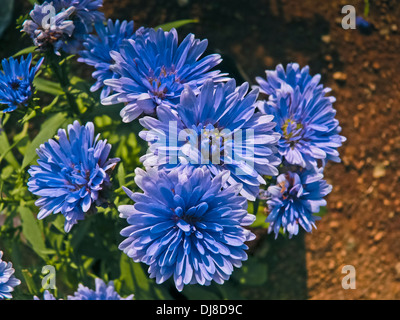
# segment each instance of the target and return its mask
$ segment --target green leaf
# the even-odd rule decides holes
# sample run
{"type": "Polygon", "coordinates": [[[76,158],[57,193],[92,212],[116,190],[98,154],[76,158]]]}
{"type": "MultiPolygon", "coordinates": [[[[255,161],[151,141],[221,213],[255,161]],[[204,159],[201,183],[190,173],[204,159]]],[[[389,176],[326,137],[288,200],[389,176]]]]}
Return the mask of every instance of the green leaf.
{"type": "Polygon", "coordinates": [[[192,285],[188,286],[185,286],[184,291],[183,289],[183,294],[191,300],[218,300],[221,298],[214,292],[213,292],[211,288],[198,285],[192,285]]]}
{"type": "Polygon", "coordinates": [[[124,163],[120,163],[118,169],[117,176],[119,183],[120,187],[125,186],[126,183],[125,178],[125,170],[123,164],[124,163]]]}
{"type": "Polygon", "coordinates": [[[35,282],[34,282],[32,274],[27,269],[23,269],[22,272],[24,279],[29,291],[32,295],[36,295],[38,291],[36,287],[35,282]]]}
{"type": "Polygon", "coordinates": [[[41,110],[43,114],[44,114],[50,111],[58,102],[60,96],[56,96],[50,104],[46,106],[44,106],[40,109],[43,109],[41,110]]]}
{"type": "Polygon", "coordinates": [[[15,142],[6,150],[1,153],[0,158],[0,164],[2,161],[12,149],[22,142],[26,142],[28,139],[28,137],[26,136],[22,137],[20,137],[20,139],[15,142]]]}
{"type": "Polygon", "coordinates": [[[57,131],[62,125],[65,122],[66,118],[65,114],[61,113],[58,113],[51,118],[47,120],[42,124],[40,132],[34,139],[31,143],[27,148],[25,156],[22,163],[22,168],[25,168],[27,166],[37,157],[36,150],[40,145],[53,137],[57,131]]]}
{"type": "Polygon", "coordinates": [[[135,286],[133,276],[134,278],[132,263],[131,265],[131,260],[125,253],[121,254],[120,268],[121,274],[120,279],[124,284],[126,287],[127,291],[132,292],[136,291],[135,290],[135,286]]]}
{"type": "Polygon", "coordinates": [[[12,56],[15,57],[13,58],[23,55],[28,54],[33,52],[38,48],[35,46],[31,46],[26,48],[25,48],[21,50],[12,56]]]}
{"type": "Polygon", "coordinates": [[[251,202],[249,201],[248,211],[256,215],[256,219],[251,226],[251,227],[255,227],[268,228],[269,224],[270,223],[265,222],[267,216],[265,212],[265,201],[261,202],[262,201],[251,202]]]}
{"type": "Polygon", "coordinates": [[[71,241],[71,246],[74,248],[79,248],[80,244],[84,238],[88,233],[90,229],[91,221],[93,220],[89,219],[84,219],[86,220],[76,226],[74,232],[74,236],[71,241]]]}
{"type": "Polygon", "coordinates": [[[5,158],[7,162],[15,168],[19,168],[19,166],[20,166],[18,162],[10,151],[10,145],[6,134],[5,131],[2,131],[0,135],[0,152],[1,158],[5,158]]]}
{"type": "Polygon", "coordinates": [[[242,267],[233,274],[233,278],[239,281],[239,283],[243,285],[256,286],[260,286],[264,284],[267,280],[268,274],[268,268],[267,264],[263,261],[253,257],[249,257],[249,259],[243,263],[242,267]]]}
{"type": "Polygon", "coordinates": [[[155,297],[155,293],[150,291],[151,285],[151,281],[145,273],[140,263],[136,263],[130,258],[125,254],[121,254],[120,269],[121,273],[120,280],[126,286],[124,292],[130,294],[134,293],[136,299],[151,299],[155,297]]]}
{"type": "Polygon", "coordinates": [[[179,20],[164,24],[158,26],[154,28],[156,30],[160,28],[164,30],[165,31],[169,31],[174,28],[178,28],[183,26],[187,24],[193,23],[197,23],[200,22],[196,19],[187,19],[183,20],[179,20]]]}
{"type": "Polygon", "coordinates": [[[42,259],[46,261],[47,257],[46,253],[47,251],[44,240],[43,235],[38,224],[38,220],[34,216],[32,212],[29,208],[25,207],[19,207],[18,211],[19,211],[21,217],[23,234],[33,249],[42,259]]]}
{"type": "Polygon", "coordinates": [[[325,205],[324,207],[320,207],[320,211],[319,212],[314,214],[316,216],[322,217],[326,215],[327,213],[327,208],[325,205]]]}
{"type": "Polygon", "coordinates": [[[64,95],[64,92],[59,84],[39,77],[36,77],[33,82],[34,85],[37,90],[40,91],[50,94],[55,96],[64,95]]]}
{"type": "Polygon", "coordinates": [[[364,0],[365,7],[364,8],[364,16],[367,18],[369,14],[370,8],[369,0],[364,0]]]}

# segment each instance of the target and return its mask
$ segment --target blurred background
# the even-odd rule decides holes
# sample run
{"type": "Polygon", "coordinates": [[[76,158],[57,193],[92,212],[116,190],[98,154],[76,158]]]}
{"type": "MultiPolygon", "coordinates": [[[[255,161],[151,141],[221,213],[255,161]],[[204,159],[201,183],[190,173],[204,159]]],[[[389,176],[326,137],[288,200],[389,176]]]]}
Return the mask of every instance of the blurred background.
{"type": "MultiPolygon", "coordinates": [[[[219,52],[224,59],[221,69],[228,72],[240,82],[247,81],[254,85],[256,76],[265,76],[265,69],[273,69],[280,63],[298,62],[302,66],[309,65],[311,74],[321,73],[323,85],[333,88],[332,94],[338,99],[334,105],[347,142],[340,150],[343,163],[327,165],[325,176],[334,189],[327,199],[327,213],[317,224],[318,229],[309,234],[302,234],[290,240],[280,236],[277,240],[262,229],[257,229],[258,238],[250,249],[250,255],[263,262],[263,267],[255,272],[253,277],[246,275],[246,281],[250,281],[243,294],[247,299],[400,299],[400,198],[398,194],[400,183],[400,62],[400,3],[395,0],[370,0],[368,16],[364,15],[366,2],[347,0],[318,1],[314,0],[123,0],[104,0],[104,11],[107,18],[134,20],[136,27],[145,26],[152,27],[180,19],[197,19],[198,23],[187,24],[178,30],[181,40],[188,33],[194,33],[197,38],[209,40],[209,52],[219,52]],[[341,12],[344,5],[353,5],[359,15],[371,24],[365,28],[343,30],[341,23],[344,16],[341,12]],[[350,264],[356,269],[356,289],[343,290],[342,285],[342,267],[350,264]]],[[[14,20],[30,11],[33,5],[27,0],[15,0],[12,21],[0,39],[0,58],[5,58],[32,44],[28,36],[21,39],[14,20]]],[[[236,281],[240,281],[240,274],[253,269],[249,266],[237,272],[236,281]]],[[[91,71],[80,64],[81,72],[90,75],[91,71]]]]}

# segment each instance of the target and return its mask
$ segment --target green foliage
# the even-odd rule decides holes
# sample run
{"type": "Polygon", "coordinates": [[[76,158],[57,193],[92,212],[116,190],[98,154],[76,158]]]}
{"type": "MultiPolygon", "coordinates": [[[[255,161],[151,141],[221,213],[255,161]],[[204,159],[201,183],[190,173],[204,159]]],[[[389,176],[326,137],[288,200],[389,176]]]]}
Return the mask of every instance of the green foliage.
{"type": "Polygon", "coordinates": [[[32,46],[25,48],[21,50],[12,56],[15,58],[20,57],[18,56],[25,55],[31,53],[32,53],[38,48],[35,46],[32,46]]]}
{"type": "Polygon", "coordinates": [[[36,149],[42,144],[47,141],[51,138],[53,138],[56,132],[62,125],[66,120],[66,116],[62,113],[58,113],[46,121],[42,124],[41,129],[39,133],[28,146],[23,159],[22,165],[22,169],[29,165],[37,157],[36,153],[36,149]]]}
{"type": "Polygon", "coordinates": [[[47,260],[46,249],[44,240],[43,235],[39,226],[39,221],[34,217],[32,212],[29,208],[25,207],[20,207],[16,210],[18,210],[20,214],[22,226],[22,231],[24,236],[28,242],[31,247],[36,253],[39,256],[45,261],[47,260]]]}
{"type": "Polygon", "coordinates": [[[164,30],[165,31],[169,31],[174,28],[178,28],[191,23],[196,23],[200,22],[196,19],[186,19],[182,20],[179,20],[164,24],[158,26],[154,28],[156,30],[160,28],[164,30]]]}
{"type": "Polygon", "coordinates": [[[35,87],[38,91],[41,91],[49,94],[55,96],[63,95],[64,93],[60,85],[59,84],[49,80],[43,79],[39,77],[36,77],[33,83],[35,87]]]}
{"type": "Polygon", "coordinates": [[[367,18],[369,14],[370,9],[370,5],[369,0],[364,0],[364,16],[367,18]]]}

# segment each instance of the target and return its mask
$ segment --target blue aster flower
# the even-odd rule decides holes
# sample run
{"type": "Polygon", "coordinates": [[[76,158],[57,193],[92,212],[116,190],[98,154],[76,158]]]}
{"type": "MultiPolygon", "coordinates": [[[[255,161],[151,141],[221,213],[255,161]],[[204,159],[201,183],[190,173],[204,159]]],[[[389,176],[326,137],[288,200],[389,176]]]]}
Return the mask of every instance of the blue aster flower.
{"type": "Polygon", "coordinates": [[[82,23],[82,27],[87,34],[93,31],[93,27],[95,23],[106,20],[103,12],[99,11],[103,5],[103,0],[51,0],[56,10],[59,11],[73,7],[75,8],[74,18],[75,24],[78,22],[82,23]]]}
{"type": "Polygon", "coordinates": [[[31,68],[32,56],[30,53],[26,59],[22,56],[19,61],[11,57],[8,59],[2,59],[2,71],[0,71],[0,106],[4,105],[7,107],[1,112],[10,112],[16,110],[18,106],[27,106],[29,98],[31,97],[34,91],[33,81],[43,61],[43,58],[38,61],[34,67],[31,68]]]}
{"type": "Polygon", "coordinates": [[[375,28],[373,24],[365,19],[361,16],[357,16],[356,19],[356,27],[361,33],[369,35],[375,28]]]}
{"type": "Polygon", "coordinates": [[[325,95],[332,90],[329,88],[323,88],[323,85],[319,83],[321,76],[318,74],[312,77],[309,72],[309,66],[306,66],[300,69],[299,64],[295,63],[289,63],[286,67],[286,71],[280,63],[275,70],[266,70],[266,79],[260,77],[256,77],[256,81],[258,82],[259,86],[255,86],[260,89],[260,92],[269,95],[269,99],[276,101],[276,97],[283,85],[288,85],[294,89],[298,86],[302,94],[309,85],[312,87],[317,86],[317,88],[322,90],[325,95]]]}
{"type": "Polygon", "coordinates": [[[222,172],[212,179],[210,172],[201,168],[193,170],[173,170],[168,173],[163,170],[150,169],[146,172],[138,168],[135,172],[135,182],[145,193],[134,193],[124,187],[125,192],[136,203],[132,205],[123,205],[118,208],[122,216],[126,218],[129,225],[121,231],[121,235],[127,238],[118,246],[135,262],[142,262],[150,266],[148,270],[151,278],[156,278],[156,282],[160,284],[172,277],[178,290],[181,291],[185,285],[190,284],[210,285],[212,280],[220,284],[229,279],[234,267],[239,268],[247,258],[245,242],[255,239],[255,235],[243,227],[253,224],[255,216],[247,213],[247,202],[246,198],[239,196],[240,184],[220,190],[229,178],[229,171],[222,172]]]}
{"type": "Polygon", "coordinates": [[[1,250],[0,252],[0,300],[7,299],[11,299],[12,297],[11,292],[13,292],[15,287],[21,283],[22,282],[13,275],[15,271],[12,267],[12,263],[8,262],[2,261],[3,252],[1,250]]]}
{"type": "Polygon", "coordinates": [[[78,53],[82,49],[82,45],[86,36],[92,32],[95,24],[99,22],[103,22],[105,19],[104,12],[99,11],[103,4],[103,0],[53,0],[52,2],[57,12],[64,10],[74,9],[73,13],[71,17],[75,28],[71,38],[68,40],[64,49],[67,53],[74,54],[78,53]]]}
{"type": "Polygon", "coordinates": [[[280,153],[288,163],[305,167],[316,166],[319,159],[323,165],[329,160],[340,162],[339,152],[337,150],[347,138],[340,135],[341,129],[338,121],[335,117],[336,111],[331,104],[337,100],[332,96],[325,96],[331,89],[319,84],[320,75],[310,76],[308,67],[301,69],[297,63],[287,65],[286,72],[280,64],[275,71],[267,71],[267,80],[257,78],[261,91],[269,95],[269,100],[259,106],[262,113],[273,115],[277,125],[274,129],[282,135],[278,144],[280,153]]]}
{"type": "Polygon", "coordinates": [[[77,60],[92,66],[97,70],[91,74],[97,81],[91,88],[92,93],[103,87],[101,94],[101,99],[103,99],[111,93],[111,88],[103,84],[104,80],[119,78],[119,75],[111,70],[110,67],[114,62],[110,54],[111,50],[118,52],[121,44],[124,39],[134,39],[138,36],[144,36],[149,30],[142,27],[135,32],[134,31],[134,21],[129,22],[125,21],[121,22],[118,20],[114,23],[110,18],[106,26],[102,23],[97,23],[95,26],[97,35],[89,35],[84,42],[84,48],[86,49],[80,52],[81,57],[77,60]]]}
{"type": "Polygon", "coordinates": [[[34,8],[30,13],[31,20],[27,20],[23,23],[23,27],[22,31],[30,35],[35,45],[42,51],[53,50],[55,54],[60,55],[60,50],[65,50],[67,41],[71,38],[75,28],[74,22],[71,20],[70,16],[75,12],[75,8],[71,7],[56,14],[53,4],[45,1],[42,5],[35,4],[34,8]],[[55,13],[54,17],[51,17],[51,13],[55,13]]]}
{"type": "Polygon", "coordinates": [[[267,201],[269,212],[266,222],[269,222],[269,232],[274,232],[277,238],[281,227],[284,232],[288,232],[290,238],[294,235],[298,234],[300,226],[308,232],[312,232],[312,227],[316,227],[314,222],[321,218],[313,214],[320,212],[320,207],[326,205],[326,201],[322,198],[330,193],[333,188],[323,179],[322,168],[309,170],[303,169],[296,172],[289,171],[278,176],[276,185],[270,186],[267,191],[269,200],[267,201]]]}
{"type": "MultiPolygon", "coordinates": [[[[43,294],[43,300],[58,300],[53,296],[55,295],[51,294],[48,290],[45,290],[43,294]]],[[[35,296],[34,295],[34,300],[42,300],[39,297],[35,296]]],[[[62,300],[61,298],[60,300],[62,300]]]]}
{"type": "Polygon", "coordinates": [[[121,116],[124,122],[131,122],[142,114],[154,114],[157,106],[161,104],[167,105],[173,108],[179,101],[180,95],[185,85],[190,86],[195,92],[208,79],[219,81],[224,80],[220,71],[209,71],[221,62],[220,54],[212,54],[199,59],[206,49],[208,41],[195,39],[193,34],[189,34],[179,45],[176,29],[166,32],[161,29],[156,30],[150,29],[147,36],[124,41],[120,48],[120,52],[111,51],[111,55],[115,62],[111,69],[119,74],[121,78],[105,80],[104,83],[113,90],[114,94],[102,100],[103,105],[110,105],[120,103],[125,103],[125,107],[121,111],[121,116]]]}
{"type": "Polygon", "coordinates": [[[106,205],[107,201],[104,194],[110,186],[110,175],[119,160],[118,158],[108,159],[111,147],[106,140],[98,140],[100,135],[94,136],[94,125],[90,121],[83,127],[76,121],[68,127],[68,136],[64,129],[58,129],[57,140],[51,139],[36,150],[39,156],[38,165],[33,165],[28,171],[30,175],[28,186],[29,191],[41,198],[35,202],[40,209],[37,218],[42,219],[53,213],[62,213],[65,217],[65,231],[69,232],[72,226],[79,220],[84,219],[85,213],[96,212],[96,206],[106,205]]]}
{"type": "Polygon", "coordinates": [[[73,296],[68,296],[68,300],[132,300],[134,295],[133,294],[125,298],[121,298],[119,294],[115,290],[113,281],[110,281],[107,285],[101,278],[96,278],[95,281],[96,290],[89,289],[81,284],[79,284],[78,289],[73,296]]]}
{"type": "Polygon", "coordinates": [[[158,167],[168,169],[187,165],[195,167],[204,166],[215,176],[225,170],[229,170],[231,174],[228,180],[228,185],[239,183],[244,186],[240,194],[254,201],[259,192],[259,186],[266,183],[262,175],[274,176],[278,175],[277,167],[280,163],[280,159],[277,155],[276,143],[281,136],[273,131],[275,124],[272,116],[255,112],[257,104],[258,90],[253,90],[246,95],[248,88],[247,82],[236,88],[236,81],[232,79],[225,84],[219,83],[216,87],[211,79],[206,82],[196,97],[196,91],[187,86],[181,94],[180,101],[175,110],[163,105],[157,108],[157,119],[147,116],[139,120],[143,127],[149,130],[140,132],[140,136],[150,144],[149,152],[140,159],[146,167],[158,167]],[[171,125],[175,126],[176,133],[171,129],[171,125]]]}

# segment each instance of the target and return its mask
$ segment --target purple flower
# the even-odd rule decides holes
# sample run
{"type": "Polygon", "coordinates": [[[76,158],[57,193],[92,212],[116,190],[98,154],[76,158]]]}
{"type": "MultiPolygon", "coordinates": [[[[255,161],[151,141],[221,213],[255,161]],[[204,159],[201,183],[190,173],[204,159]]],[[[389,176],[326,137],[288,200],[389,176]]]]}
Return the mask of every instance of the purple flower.
{"type": "MultiPolygon", "coordinates": [[[[48,290],[45,290],[43,296],[43,300],[58,300],[53,296],[55,295],[51,294],[48,290]]],[[[34,300],[42,300],[39,297],[35,296],[34,295],[34,300]]],[[[62,300],[61,298],[60,300],[62,300]]]]}
{"type": "Polygon", "coordinates": [[[336,111],[331,104],[337,99],[331,96],[324,96],[331,90],[319,84],[320,75],[310,77],[308,67],[300,69],[298,64],[288,64],[285,72],[282,65],[278,65],[275,71],[267,71],[267,80],[257,78],[261,92],[270,95],[268,100],[258,107],[262,113],[274,116],[274,120],[277,124],[274,130],[282,135],[278,144],[279,152],[289,164],[297,165],[304,167],[317,166],[318,159],[324,164],[329,160],[340,162],[338,149],[347,138],[340,135],[341,129],[338,121],[335,117],[336,111]]]}
{"type": "Polygon", "coordinates": [[[135,262],[142,262],[149,265],[150,278],[156,278],[157,284],[162,283],[172,276],[177,289],[181,291],[185,285],[192,284],[209,285],[212,280],[220,284],[229,279],[234,267],[240,267],[247,258],[245,251],[248,247],[244,242],[253,240],[255,236],[248,230],[243,227],[253,224],[256,216],[246,213],[247,203],[246,198],[239,196],[240,185],[235,185],[221,190],[229,178],[229,171],[224,171],[213,178],[208,170],[200,168],[193,170],[173,170],[169,172],[151,169],[147,172],[140,169],[135,170],[135,181],[138,187],[142,189],[144,193],[134,193],[124,187],[125,192],[136,203],[132,205],[123,205],[118,208],[122,217],[127,218],[128,226],[121,231],[121,235],[127,238],[118,246],[135,262]]]}
{"type": "Polygon", "coordinates": [[[310,170],[301,169],[297,172],[293,172],[289,171],[278,176],[277,180],[277,184],[268,188],[268,192],[269,200],[267,201],[269,212],[266,222],[269,222],[269,232],[274,232],[277,238],[281,227],[284,232],[288,231],[290,239],[294,235],[298,235],[299,225],[308,232],[312,232],[312,227],[315,227],[315,222],[321,218],[313,214],[320,212],[320,207],[326,205],[326,201],[322,198],[331,192],[332,187],[323,180],[323,168],[310,170]]]}
{"type": "Polygon", "coordinates": [[[22,282],[13,275],[15,271],[12,267],[12,263],[3,261],[2,260],[3,253],[4,252],[0,251],[0,300],[7,299],[11,299],[12,297],[11,293],[14,291],[14,287],[15,287],[21,283],[22,282]]]}
{"type": "Polygon", "coordinates": [[[32,165],[29,171],[28,190],[41,198],[35,202],[40,209],[37,218],[42,219],[53,213],[62,213],[65,217],[65,231],[69,232],[73,225],[84,218],[85,213],[96,211],[96,206],[106,205],[107,201],[103,193],[110,187],[110,175],[119,160],[118,158],[108,159],[111,147],[106,140],[98,140],[100,135],[94,136],[94,125],[90,121],[83,127],[76,121],[68,127],[68,136],[64,129],[58,129],[57,140],[51,139],[36,150],[39,156],[38,165],[32,165]]]}
{"type": "Polygon", "coordinates": [[[71,7],[56,14],[52,3],[45,2],[41,5],[35,4],[34,8],[30,13],[31,20],[26,20],[23,24],[23,31],[30,35],[35,45],[42,51],[53,50],[58,55],[60,55],[59,49],[65,50],[66,42],[73,34],[75,27],[73,22],[69,17],[75,12],[75,8],[71,7]]]}
{"type": "Polygon", "coordinates": [[[96,278],[95,283],[96,289],[94,290],[90,289],[86,287],[79,283],[78,289],[73,296],[68,296],[68,300],[132,300],[134,295],[133,294],[125,298],[121,298],[119,294],[115,290],[113,281],[110,281],[107,285],[101,278],[96,278]]]}
{"type": "Polygon", "coordinates": [[[221,62],[221,57],[217,54],[209,55],[199,60],[207,46],[207,40],[200,41],[190,34],[178,45],[178,36],[175,29],[165,33],[161,28],[156,31],[150,28],[148,35],[124,41],[120,48],[120,52],[112,51],[111,55],[115,62],[111,69],[120,75],[120,78],[107,80],[103,82],[113,90],[114,94],[102,100],[103,105],[109,105],[121,103],[125,103],[125,107],[121,111],[121,116],[124,122],[130,122],[143,114],[155,114],[156,107],[162,104],[174,108],[179,101],[180,95],[186,85],[197,93],[199,89],[208,78],[217,81],[224,80],[220,71],[209,71],[221,62]]]}
{"type": "Polygon", "coordinates": [[[263,175],[274,176],[278,175],[277,167],[280,163],[280,159],[277,155],[276,143],[281,136],[273,131],[276,124],[272,120],[272,116],[255,112],[257,105],[258,90],[253,90],[247,94],[249,84],[245,83],[237,88],[235,80],[231,79],[227,83],[214,86],[213,80],[208,80],[201,89],[198,95],[188,85],[182,93],[175,111],[167,106],[162,105],[157,108],[157,119],[147,116],[139,120],[143,127],[149,130],[140,132],[140,137],[147,141],[150,145],[148,153],[140,159],[146,167],[156,167],[168,169],[188,165],[194,167],[206,167],[214,177],[224,170],[230,170],[231,174],[227,182],[229,186],[238,183],[244,185],[240,194],[253,201],[258,194],[260,185],[265,183],[263,175]],[[171,129],[171,125],[175,126],[176,134],[171,129]]]}
{"type": "Polygon", "coordinates": [[[101,22],[105,21],[104,13],[98,10],[103,6],[103,0],[53,0],[54,8],[55,6],[56,11],[69,10],[70,8],[74,8],[74,12],[71,18],[74,24],[75,28],[71,39],[69,39],[66,45],[65,50],[67,53],[74,54],[78,53],[82,48],[82,45],[84,41],[86,36],[92,32],[95,24],[101,22]]]}
{"type": "Polygon", "coordinates": [[[123,40],[128,39],[134,39],[138,36],[143,36],[149,31],[142,27],[135,32],[134,31],[134,21],[129,22],[125,21],[121,22],[117,19],[115,23],[110,19],[109,19],[106,27],[102,22],[95,25],[97,35],[89,35],[84,42],[84,50],[80,52],[81,57],[77,59],[79,62],[83,62],[91,66],[95,67],[96,71],[91,74],[97,81],[91,88],[92,93],[103,87],[101,94],[101,99],[103,99],[111,93],[111,88],[104,84],[104,80],[119,78],[119,75],[111,70],[110,67],[114,62],[110,54],[111,51],[119,52],[119,48],[123,40]]]}
{"type": "Polygon", "coordinates": [[[32,56],[30,53],[25,60],[23,56],[22,56],[19,61],[11,57],[8,60],[3,58],[2,63],[3,71],[0,71],[0,106],[4,105],[8,107],[1,112],[10,112],[16,110],[20,106],[27,106],[28,102],[34,91],[33,81],[43,61],[43,58],[39,60],[35,66],[31,68],[32,56]]]}

